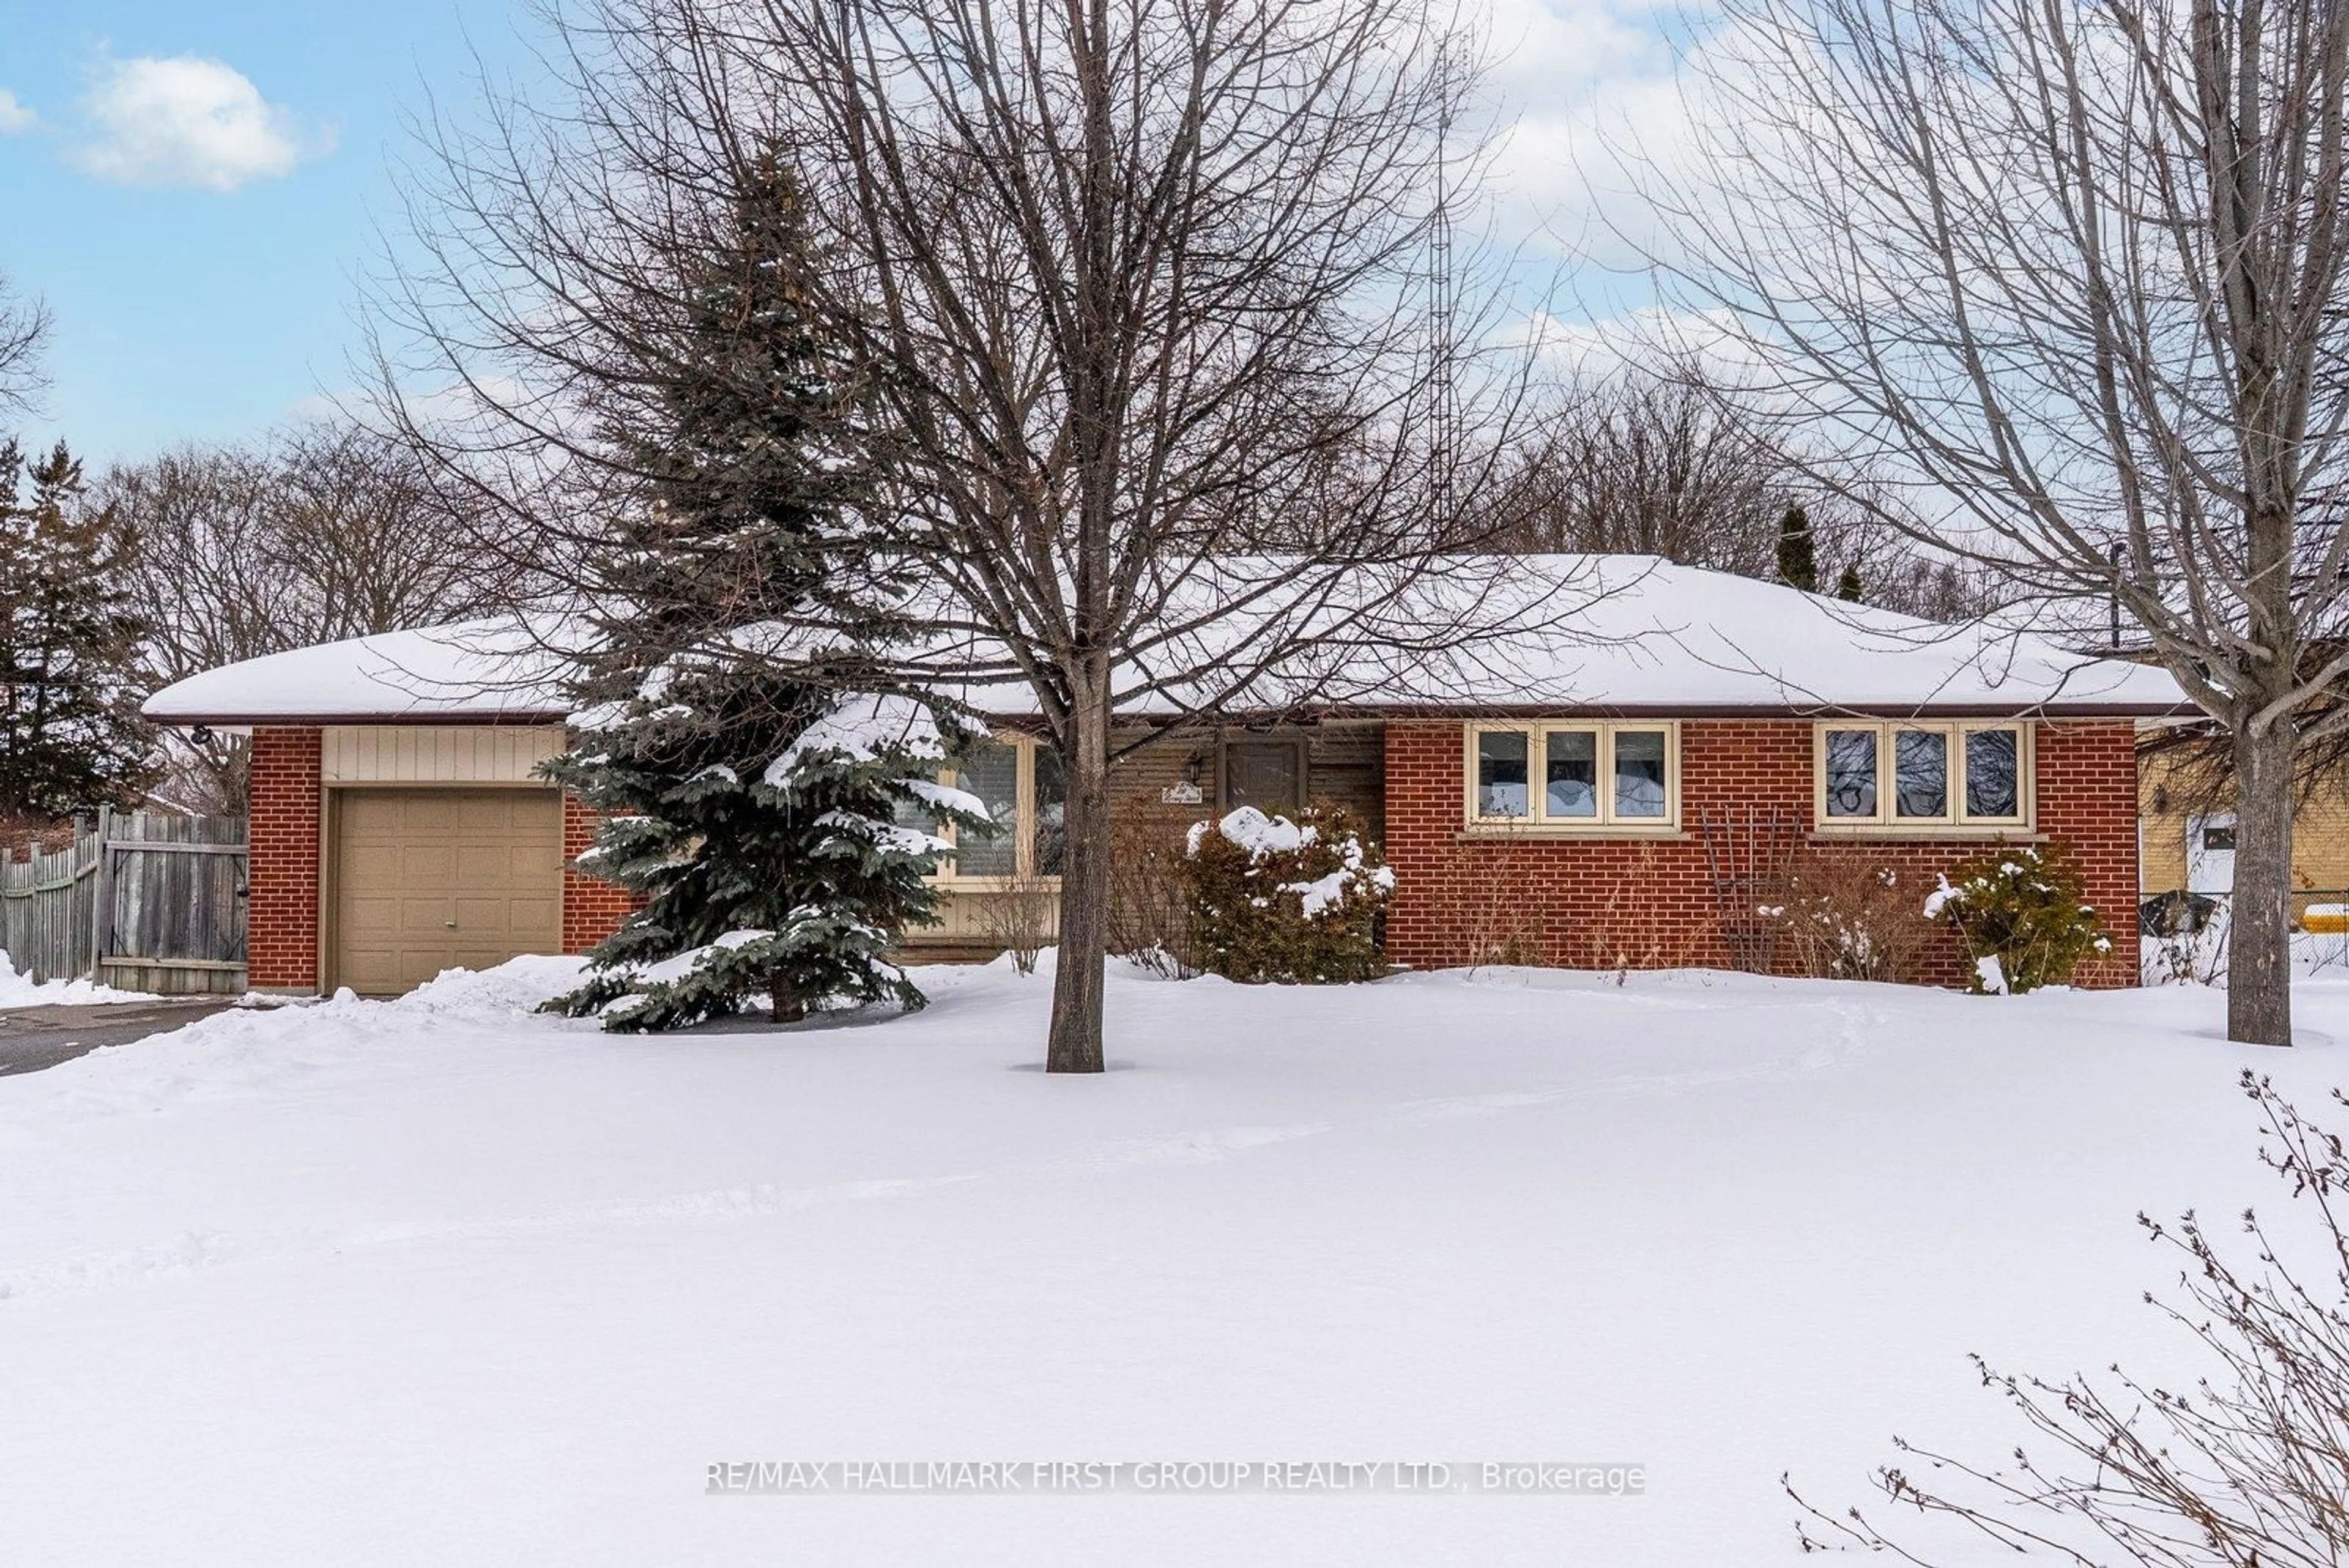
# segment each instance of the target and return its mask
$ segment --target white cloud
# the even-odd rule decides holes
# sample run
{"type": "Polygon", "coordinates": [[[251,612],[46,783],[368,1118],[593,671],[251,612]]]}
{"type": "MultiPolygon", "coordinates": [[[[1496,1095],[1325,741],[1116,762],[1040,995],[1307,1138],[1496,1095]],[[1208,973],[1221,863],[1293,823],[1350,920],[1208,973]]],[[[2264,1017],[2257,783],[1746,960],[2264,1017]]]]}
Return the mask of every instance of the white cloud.
{"type": "Polygon", "coordinates": [[[332,137],[305,124],[291,111],[266,102],[251,80],[223,62],[191,56],[104,60],[84,105],[93,133],[72,155],[78,167],[100,178],[131,185],[185,185],[227,192],[254,181],[282,177],[303,160],[330,151],[332,137]]]}
{"type": "Polygon", "coordinates": [[[38,123],[38,116],[7,89],[0,88],[0,135],[15,134],[29,130],[38,123]]]}
{"type": "Polygon", "coordinates": [[[1723,310],[1683,310],[1653,304],[1631,307],[1613,316],[1577,320],[1538,310],[1500,335],[1503,342],[1527,347],[1569,382],[1594,383],[1631,369],[1652,369],[1666,364],[1690,364],[1723,387],[1751,384],[1763,362],[1735,316],[1723,310]]]}
{"type": "Polygon", "coordinates": [[[1492,77],[1515,101],[1540,105],[1579,95],[1604,82],[1670,68],[1670,46],[1656,9],[1638,0],[1486,0],[1482,15],[1475,17],[1489,47],[1492,77]]]}
{"type": "Polygon", "coordinates": [[[1671,5],[1661,0],[1459,0],[1475,16],[1488,47],[1488,73],[1483,84],[1496,106],[1486,166],[1496,228],[1507,239],[1555,258],[1614,265],[1623,258],[1616,229],[1627,217],[1614,165],[1627,142],[1651,152],[1678,141],[1684,115],[1678,74],[1683,52],[1715,25],[1703,4],[1671,5]]]}

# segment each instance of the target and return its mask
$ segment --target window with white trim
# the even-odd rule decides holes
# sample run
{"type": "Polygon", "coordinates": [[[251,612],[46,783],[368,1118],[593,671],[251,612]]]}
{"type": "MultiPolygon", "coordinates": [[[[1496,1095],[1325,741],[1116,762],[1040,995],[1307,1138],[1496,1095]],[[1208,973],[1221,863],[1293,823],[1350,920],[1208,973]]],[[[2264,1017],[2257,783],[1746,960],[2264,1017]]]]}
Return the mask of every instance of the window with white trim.
{"type": "Polygon", "coordinates": [[[1028,877],[1058,877],[1061,870],[1065,842],[1065,780],[1057,751],[1027,737],[1002,736],[976,743],[954,766],[940,772],[939,781],[979,798],[999,827],[994,835],[982,838],[973,834],[967,844],[950,824],[939,831],[956,846],[952,854],[939,861],[937,878],[942,881],[990,883],[1028,877]]]}
{"type": "Polygon", "coordinates": [[[2020,827],[2030,822],[2030,726],[2017,723],[1821,721],[1816,729],[1816,824],[1823,829],[1876,827],[2020,827]]]}
{"type": "Polygon", "coordinates": [[[1468,815],[1481,826],[1524,825],[1557,828],[1671,828],[1678,824],[1678,732],[1671,722],[1625,721],[1475,725],[1468,728],[1468,815]]]}

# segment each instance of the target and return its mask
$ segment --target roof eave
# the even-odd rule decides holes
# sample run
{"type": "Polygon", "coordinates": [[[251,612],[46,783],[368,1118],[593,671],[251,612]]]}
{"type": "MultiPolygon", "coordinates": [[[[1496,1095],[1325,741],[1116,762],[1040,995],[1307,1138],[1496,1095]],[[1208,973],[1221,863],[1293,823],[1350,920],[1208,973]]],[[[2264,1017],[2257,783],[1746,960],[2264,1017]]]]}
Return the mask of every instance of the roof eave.
{"type": "Polygon", "coordinates": [[[454,711],[427,711],[400,713],[366,712],[274,713],[201,712],[145,713],[150,722],[171,728],[309,728],[377,726],[534,726],[565,722],[568,710],[454,711]]]}
{"type": "MultiPolygon", "coordinates": [[[[1820,703],[1769,705],[1673,703],[1345,703],[1228,710],[1212,716],[1132,711],[1117,716],[1120,722],[1164,725],[1204,724],[1249,725],[1280,722],[1342,720],[1378,721],[1508,719],[1823,720],[1838,718],[1903,719],[2098,720],[2180,718],[2200,713],[2191,702],[2164,705],[2142,701],[2075,701],[2037,704],[1939,703],[1920,705],[1820,703]]],[[[1014,723],[1040,719],[1037,711],[981,711],[980,718],[1014,723]]]]}
{"type": "MultiPolygon", "coordinates": [[[[1119,715],[1123,722],[1169,725],[1190,723],[1250,724],[1298,719],[1384,721],[1571,718],[1686,720],[1816,720],[1839,717],[1987,719],[2191,719],[2201,712],[2192,702],[2160,705],[2139,701],[2073,701],[2016,707],[2010,704],[1796,704],[1590,703],[1347,703],[1277,708],[1232,709],[1213,717],[1140,711],[1119,715]]],[[[153,722],[174,728],[289,728],[388,726],[538,726],[566,722],[566,709],[370,712],[242,713],[230,711],[145,715],[153,722]]],[[[981,711],[985,719],[1014,722],[1040,718],[1034,710],[981,711]]]]}

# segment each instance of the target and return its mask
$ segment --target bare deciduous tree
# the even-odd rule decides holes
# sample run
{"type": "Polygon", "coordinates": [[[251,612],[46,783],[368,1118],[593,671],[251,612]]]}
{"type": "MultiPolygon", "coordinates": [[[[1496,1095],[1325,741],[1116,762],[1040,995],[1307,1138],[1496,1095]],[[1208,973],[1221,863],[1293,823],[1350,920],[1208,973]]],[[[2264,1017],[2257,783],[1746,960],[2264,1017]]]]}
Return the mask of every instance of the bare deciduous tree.
{"type": "Polygon", "coordinates": [[[0,275],[0,412],[29,412],[48,385],[41,359],[52,327],[52,317],[41,301],[21,297],[11,289],[5,275],[0,275]]]}
{"type": "MultiPolygon", "coordinates": [[[[293,428],[254,446],[182,447],[109,471],[97,488],[97,503],[112,513],[132,544],[126,567],[136,607],[147,624],[146,678],[155,687],[221,665],[307,645],[481,615],[511,603],[516,582],[476,510],[451,503],[405,446],[336,420],[293,428]]],[[[178,739],[168,792],[181,805],[231,810],[242,807],[246,748],[240,737],[220,736],[199,747],[178,739]]]]}
{"type": "Polygon", "coordinates": [[[340,419],[316,421],[287,431],[274,443],[272,503],[277,562],[293,576],[298,616],[311,628],[310,639],[344,638],[473,616],[530,601],[544,579],[541,572],[514,568],[492,517],[469,494],[445,487],[433,469],[403,441],[340,419]]]}
{"type": "Polygon", "coordinates": [[[2311,707],[2349,668],[2344,421],[2349,421],[2349,203],[2344,203],[2344,108],[2349,108],[2349,5],[2235,0],[1947,0],[1910,6],[1857,0],[1733,0],[1703,49],[1694,156],[1643,181],[1678,249],[1660,257],[1682,305],[1725,311],[1742,322],[1754,354],[1755,405],[1834,438],[1843,455],[1903,477],[1945,546],[1971,553],[2088,630],[2113,595],[2143,640],[2230,736],[2240,814],[2229,1033],[2239,1042],[2290,1043],[2287,919],[2293,755],[2303,739],[2349,723],[2349,713],[2311,707]]]}
{"type": "Polygon", "coordinates": [[[1733,390],[1692,356],[1667,359],[1661,368],[1635,367],[1570,385],[1539,423],[1538,435],[1514,469],[1499,508],[1502,546],[1522,550],[1650,554],[1672,561],[1767,580],[1777,578],[1781,521],[1791,505],[1806,506],[1826,585],[1850,571],[1868,603],[1945,621],[1978,615],[1992,607],[1982,574],[1939,552],[1920,553],[1909,535],[1883,521],[1891,500],[1870,489],[1867,504],[1853,504],[1841,492],[1864,490],[1863,480],[1847,476],[1837,491],[1825,489],[1779,448],[1780,433],[1739,405],[1733,390]]]}
{"type": "Polygon", "coordinates": [[[1778,519],[1806,486],[1798,472],[1777,457],[1762,431],[1723,403],[1697,376],[1634,369],[1571,388],[1545,422],[1544,437],[1518,477],[1523,516],[1513,520],[1512,536],[1530,549],[1640,553],[1755,577],[1773,576],[1778,519]]]}
{"type": "Polygon", "coordinates": [[[1485,636],[1527,607],[1496,610],[1491,566],[1438,551],[1473,539],[1517,379],[1482,372],[1483,314],[1428,276],[1443,206],[1471,160],[1447,133],[1475,78],[1465,43],[1410,0],[1090,0],[1071,6],[993,6],[976,0],[609,0],[557,23],[566,100],[554,109],[500,100],[484,132],[435,131],[436,184],[419,194],[417,254],[385,301],[422,349],[387,355],[391,385],[456,384],[464,411],[415,425],[450,465],[522,505],[563,485],[623,505],[642,483],[615,420],[675,371],[678,280],[767,160],[786,161],[819,224],[809,304],[850,363],[870,368],[890,446],[887,503],[871,521],[920,580],[929,645],[899,657],[898,678],[958,692],[979,711],[1038,712],[1068,782],[1050,1069],[1099,1071],[1111,851],[1108,782],[1119,714],[1143,704],[1181,722],[1248,693],[1305,703],[1324,693],[1350,643],[1402,657],[1485,636]],[[1444,614],[1396,628],[1443,573],[1457,575],[1444,614]]]}

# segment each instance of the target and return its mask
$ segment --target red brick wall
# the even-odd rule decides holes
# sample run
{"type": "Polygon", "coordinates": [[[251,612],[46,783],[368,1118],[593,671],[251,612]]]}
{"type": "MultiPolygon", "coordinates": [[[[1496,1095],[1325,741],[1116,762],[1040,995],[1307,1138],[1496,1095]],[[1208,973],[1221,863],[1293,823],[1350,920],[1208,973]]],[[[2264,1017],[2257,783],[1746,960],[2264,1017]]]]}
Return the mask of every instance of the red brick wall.
{"type": "Polygon", "coordinates": [[[564,798],[564,902],[563,923],[564,950],[571,954],[584,954],[611,933],[636,905],[636,896],[613,884],[581,874],[568,864],[595,843],[598,817],[566,790],[564,798]]]}
{"type": "Polygon", "coordinates": [[[315,728],[255,730],[253,738],[249,805],[248,984],[257,990],[309,991],[317,987],[322,731],[315,728]]]}
{"type": "Polygon", "coordinates": [[[2039,830],[2070,843],[2086,876],[2086,901],[2100,912],[2114,944],[2114,955],[2083,971],[2080,983],[2106,986],[2135,985],[2140,973],[2137,907],[2140,885],[2137,783],[2134,725],[2126,721],[2094,723],[2047,723],[2038,728],[2036,767],[2039,830]]]}
{"type": "MultiPolygon", "coordinates": [[[[1464,754],[1457,722],[1396,722],[1386,727],[1386,851],[1399,878],[1388,929],[1389,951],[1397,961],[1427,967],[1468,962],[1498,938],[1513,939],[1538,961],[1586,968],[1726,964],[1699,824],[1705,805],[1779,805],[1810,816],[1812,725],[1804,721],[1692,721],[1682,725],[1682,836],[1671,839],[1489,842],[1463,839],[1464,754]]],[[[307,728],[258,730],[253,738],[248,982],[257,989],[308,990],[317,986],[321,732],[307,728]]],[[[2081,975],[2087,984],[2133,984],[2136,972],[2137,792],[2133,726],[2125,721],[2040,725],[2035,748],[2039,830],[2070,840],[2088,877],[2088,900],[2106,914],[2116,952],[2081,975]]],[[[564,867],[564,950],[582,953],[611,932],[634,905],[631,894],[564,867]]],[[[1924,895],[1935,873],[1978,851],[1980,842],[1868,839],[1837,847],[1899,870],[1924,895]]],[[[563,849],[567,862],[594,842],[595,815],[565,794],[563,849]]],[[[1947,984],[1964,979],[1959,950],[1949,940],[1937,950],[1930,979],[1947,984]]]]}
{"type": "MultiPolygon", "coordinates": [[[[1669,838],[1492,841],[1464,838],[1464,760],[1462,725],[1455,722],[1396,722],[1386,728],[1386,853],[1398,878],[1388,924],[1388,953],[1398,961],[1426,967],[1465,963],[1504,941],[1530,961],[1580,968],[1713,966],[1728,964],[1700,825],[1705,807],[1784,806],[1811,822],[1813,725],[1807,721],[1689,721],[1681,726],[1682,835],[1669,838]]],[[[2088,879],[2088,901],[2104,912],[2116,953],[2082,972],[2082,984],[2121,985],[2135,983],[2137,857],[2134,726],[2123,721],[2040,725],[2035,742],[2039,831],[2070,839],[2088,879]]],[[[1914,887],[1920,905],[1937,873],[1980,851],[1984,840],[1822,840],[1826,846],[1893,869],[1914,887]]],[[[1921,980],[1962,984],[1965,964],[1953,937],[1937,940],[1921,980]]]]}

